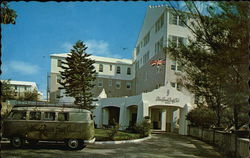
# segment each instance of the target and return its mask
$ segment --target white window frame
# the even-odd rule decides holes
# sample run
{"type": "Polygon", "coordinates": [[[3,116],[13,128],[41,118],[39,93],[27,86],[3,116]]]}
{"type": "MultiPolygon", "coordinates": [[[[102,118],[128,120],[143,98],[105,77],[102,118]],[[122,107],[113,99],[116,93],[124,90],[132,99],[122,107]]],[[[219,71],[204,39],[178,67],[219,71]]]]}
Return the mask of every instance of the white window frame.
{"type": "Polygon", "coordinates": [[[98,87],[103,87],[103,80],[99,79],[98,80],[98,87]]]}
{"type": "Polygon", "coordinates": [[[99,72],[103,72],[103,64],[99,64],[99,72]]]}
{"type": "Polygon", "coordinates": [[[59,59],[57,61],[57,67],[61,67],[62,65],[62,61],[63,60],[59,59]]]}
{"type": "Polygon", "coordinates": [[[121,89],[121,81],[116,81],[115,85],[116,89],[121,89]],[[119,87],[116,86],[119,85],[119,87]]]}
{"type": "Polygon", "coordinates": [[[56,75],[56,80],[58,84],[59,84],[59,83],[61,80],[61,75],[59,74],[56,75]]]}
{"type": "Polygon", "coordinates": [[[170,82],[171,87],[176,88],[176,83],[174,82],[170,82]],[[174,86],[173,87],[173,85],[174,85],[174,86]]]}
{"type": "Polygon", "coordinates": [[[126,82],[126,87],[127,89],[131,90],[132,89],[132,85],[131,82],[126,82]],[[128,88],[128,84],[130,87],[128,88]]]}
{"type": "Polygon", "coordinates": [[[116,67],[116,74],[121,74],[121,67],[119,66],[116,67]],[[118,68],[120,68],[118,69],[118,68]],[[119,71],[118,70],[119,70],[119,71]]]}
{"type": "Polygon", "coordinates": [[[131,75],[131,68],[129,66],[127,69],[127,75],[131,75]]]}
{"type": "Polygon", "coordinates": [[[112,87],[112,80],[109,80],[109,87],[112,87]]]}

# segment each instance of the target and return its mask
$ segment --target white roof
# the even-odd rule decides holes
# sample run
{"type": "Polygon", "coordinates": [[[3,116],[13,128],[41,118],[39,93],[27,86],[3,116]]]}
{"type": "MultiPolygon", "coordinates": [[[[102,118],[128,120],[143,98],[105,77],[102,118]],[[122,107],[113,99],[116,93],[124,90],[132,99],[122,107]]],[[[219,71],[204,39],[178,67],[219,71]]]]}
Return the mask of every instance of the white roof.
{"type": "MultiPolygon", "coordinates": [[[[107,57],[95,56],[91,55],[90,58],[96,61],[101,62],[113,63],[122,64],[132,64],[132,60],[130,59],[123,59],[113,58],[107,57]]],[[[52,54],[49,56],[54,57],[59,57],[66,58],[68,54],[69,53],[64,53],[60,54],[52,54]]]]}
{"type": "Polygon", "coordinates": [[[10,80],[10,84],[13,85],[17,85],[30,86],[38,88],[37,87],[37,86],[35,82],[22,81],[18,81],[10,80]]]}
{"type": "Polygon", "coordinates": [[[101,93],[100,93],[98,97],[101,98],[107,98],[107,95],[104,89],[103,89],[101,93]]]}

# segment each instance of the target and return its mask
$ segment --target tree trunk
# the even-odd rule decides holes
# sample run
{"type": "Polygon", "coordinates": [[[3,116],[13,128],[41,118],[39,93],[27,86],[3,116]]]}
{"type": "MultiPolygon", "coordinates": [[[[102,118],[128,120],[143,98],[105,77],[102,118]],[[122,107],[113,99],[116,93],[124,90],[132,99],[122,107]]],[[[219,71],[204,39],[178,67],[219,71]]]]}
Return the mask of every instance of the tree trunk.
{"type": "Polygon", "coordinates": [[[237,105],[234,105],[234,109],[233,107],[234,111],[234,122],[235,130],[238,130],[239,129],[238,124],[238,116],[237,105]]]}

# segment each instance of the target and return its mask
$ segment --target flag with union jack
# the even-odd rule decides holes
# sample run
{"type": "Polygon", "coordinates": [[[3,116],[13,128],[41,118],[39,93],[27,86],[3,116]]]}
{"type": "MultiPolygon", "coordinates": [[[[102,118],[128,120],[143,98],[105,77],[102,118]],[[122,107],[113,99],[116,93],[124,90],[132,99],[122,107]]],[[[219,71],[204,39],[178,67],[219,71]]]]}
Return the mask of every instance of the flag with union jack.
{"type": "Polygon", "coordinates": [[[160,60],[152,60],[150,63],[150,65],[155,66],[160,66],[165,64],[166,62],[166,60],[158,59],[160,60]]]}

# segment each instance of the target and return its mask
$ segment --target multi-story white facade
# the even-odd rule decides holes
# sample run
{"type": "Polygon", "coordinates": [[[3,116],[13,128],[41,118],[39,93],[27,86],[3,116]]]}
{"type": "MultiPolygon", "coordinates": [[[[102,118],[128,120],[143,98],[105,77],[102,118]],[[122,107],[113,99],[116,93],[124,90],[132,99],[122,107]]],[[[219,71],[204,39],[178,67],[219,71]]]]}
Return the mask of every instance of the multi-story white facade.
{"type": "MultiPolygon", "coordinates": [[[[177,46],[181,42],[186,43],[188,37],[192,37],[192,35],[188,28],[184,26],[184,25],[178,16],[174,16],[171,9],[165,6],[149,6],[147,10],[141,30],[139,34],[131,60],[125,59],[118,59],[99,57],[91,57],[96,60],[95,67],[98,73],[98,77],[96,81],[97,85],[94,91],[97,98],[99,95],[99,101],[95,103],[98,107],[94,110],[95,122],[99,128],[105,125],[112,125],[113,121],[119,122],[121,129],[124,129],[142,121],[145,116],[149,116],[153,124],[151,128],[167,131],[174,131],[179,125],[179,134],[187,134],[187,121],[185,120],[185,116],[189,110],[194,106],[194,99],[193,95],[179,85],[177,83],[177,73],[181,73],[180,68],[175,60],[171,58],[167,52],[162,49],[167,46],[172,40],[177,46]],[[166,64],[161,66],[153,66],[149,63],[153,60],[166,60],[166,64]],[[118,87],[113,86],[114,82],[118,83],[121,82],[120,90],[115,89],[118,87]],[[117,74],[117,69],[119,65],[121,74],[117,74]],[[128,75],[128,68],[130,68],[131,74],[128,75]],[[114,65],[114,68],[113,68],[109,65],[114,65]],[[113,84],[109,87],[110,82],[113,84]]],[[[56,60],[60,59],[60,54],[53,54],[51,57],[51,86],[55,81],[53,74],[58,73],[59,68],[55,66],[56,60]]],[[[56,90],[56,88],[51,88],[51,90],[56,90]]]]}
{"type": "Polygon", "coordinates": [[[17,99],[24,96],[24,93],[29,91],[33,92],[31,91],[37,90],[38,94],[39,101],[40,100],[42,100],[43,93],[39,91],[38,90],[37,84],[35,82],[21,81],[10,80],[10,85],[13,90],[14,90],[15,94],[15,98],[17,98],[17,99]]]}
{"type": "MultiPolygon", "coordinates": [[[[94,56],[90,56],[91,59],[95,60],[94,66],[97,73],[97,78],[95,81],[95,85],[96,85],[92,90],[93,95],[94,93],[94,97],[97,97],[102,92],[103,88],[108,97],[113,97],[130,96],[134,94],[134,89],[135,85],[134,84],[133,79],[135,75],[134,66],[133,68],[132,60],[126,59],[119,59],[104,57],[94,56]]],[[[66,99],[58,97],[60,96],[64,96],[60,90],[57,88],[60,86],[59,81],[61,78],[59,71],[62,71],[61,67],[61,61],[65,59],[67,56],[67,54],[51,54],[51,63],[50,86],[50,101],[53,102],[57,102],[66,99]]]]}

